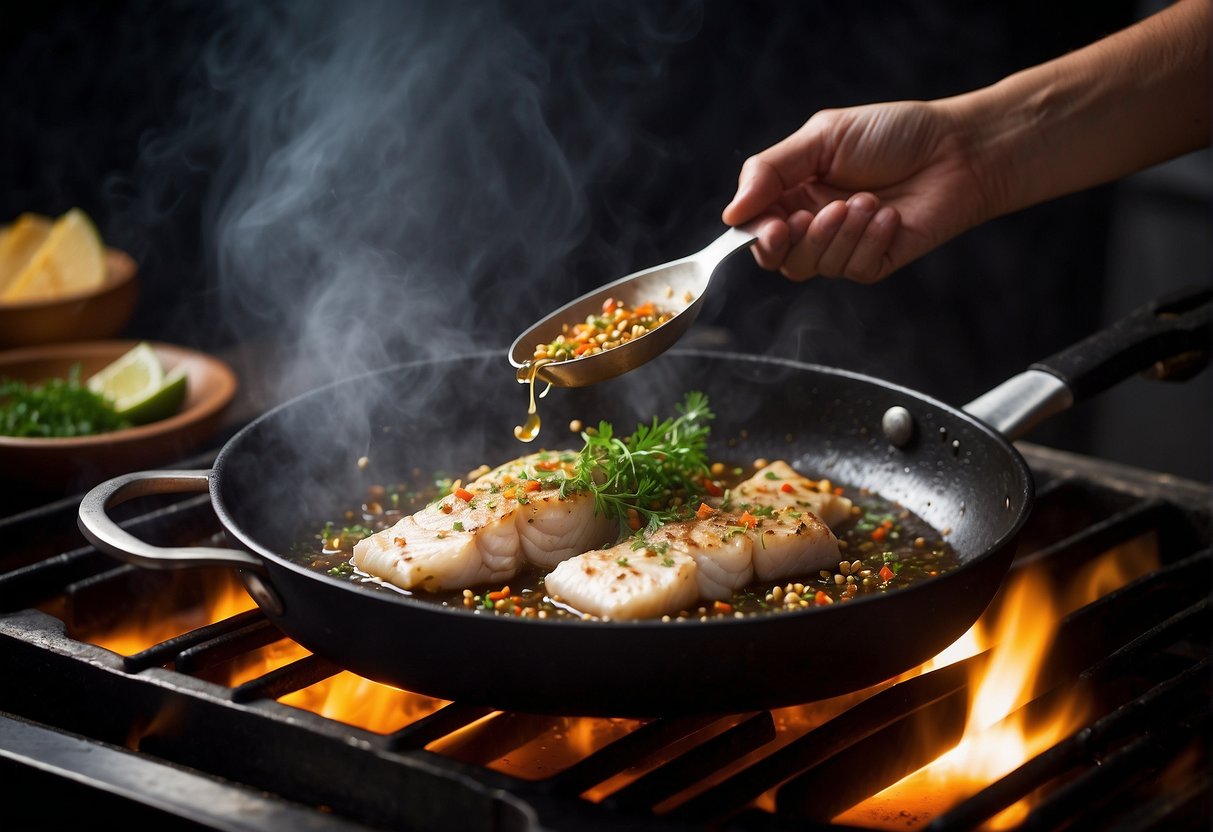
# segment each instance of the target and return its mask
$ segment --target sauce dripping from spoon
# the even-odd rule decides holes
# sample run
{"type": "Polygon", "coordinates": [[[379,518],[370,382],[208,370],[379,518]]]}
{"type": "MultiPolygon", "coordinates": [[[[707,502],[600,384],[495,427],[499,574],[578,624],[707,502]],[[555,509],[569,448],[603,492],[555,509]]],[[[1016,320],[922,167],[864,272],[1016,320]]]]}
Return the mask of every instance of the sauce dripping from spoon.
{"type": "MultiPolygon", "coordinates": [[[[529,384],[529,403],[527,419],[522,426],[514,426],[514,436],[522,442],[530,442],[538,435],[541,425],[541,421],[537,411],[535,391],[535,382],[538,370],[547,363],[552,363],[552,359],[535,359],[526,362],[519,368],[516,377],[519,382],[529,384]]],[[[546,389],[540,394],[539,398],[544,398],[553,386],[549,383],[546,389]]]]}

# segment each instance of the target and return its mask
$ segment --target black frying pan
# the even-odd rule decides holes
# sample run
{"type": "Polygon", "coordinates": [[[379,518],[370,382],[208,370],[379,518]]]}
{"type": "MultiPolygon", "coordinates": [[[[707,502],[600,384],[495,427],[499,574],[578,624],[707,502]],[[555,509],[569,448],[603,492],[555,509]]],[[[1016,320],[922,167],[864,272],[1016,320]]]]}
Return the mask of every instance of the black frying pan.
{"type": "Polygon", "coordinates": [[[1140,311],[1125,321],[1005,383],[961,410],[877,379],[789,361],[737,355],[675,351],[626,376],[589,388],[556,391],[542,406],[547,447],[577,446],[564,427],[570,418],[607,419],[624,429],[670,411],[688,388],[707,391],[716,412],[713,457],[745,460],[782,457],[806,474],[871,489],[899,502],[947,534],[963,564],[948,574],[889,593],[792,613],[684,623],[544,620],[471,614],[320,574],[283,557],[289,543],[374,482],[396,481],[412,466],[458,472],[530,451],[511,436],[524,411],[525,396],[500,353],[401,365],[319,389],[266,413],[226,443],[210,471],[150,471],[121,476],[92,489],[80,506],[80,528],[100,548],[132,563],[159,568],[222,564],[238,567],[252,597],[280,629],[300,644],[361,675],[431,696],[514,710],[560,713],[646,716],[677,712],[725,712],[778,707],[839,694],[885,680],[930,658],[962,634],[982,612],[1006,576],[1015,539],[1031,509],[1034,483],[1024,461],[1008,440],[1054,412],[1164,358],[1209,350],[1209,290],[1199,290],[1140,311]],[[122,531],[105,513],[108,506],[142,494],[207,490],[235,549],[167,549],[150,546],[122,531]],[[364,472],[354,462],[363,454],[372,461],[364,472]]]}

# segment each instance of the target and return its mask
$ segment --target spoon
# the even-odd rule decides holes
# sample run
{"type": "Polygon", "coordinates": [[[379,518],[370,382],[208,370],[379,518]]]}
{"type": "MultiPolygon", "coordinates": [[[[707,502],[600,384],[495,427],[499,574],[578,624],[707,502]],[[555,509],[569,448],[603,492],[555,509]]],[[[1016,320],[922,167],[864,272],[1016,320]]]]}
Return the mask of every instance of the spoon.
{"type": "Polygon", "coordinates": [[[557,387],[580,387],[595,384],[636,368],[664,352],[687,331],[699,313],[704,294],[715,271],[731,254],[756,242],[758,222],[729,229],[700,251],[684,258],[636,272],[602,286],[564,305],[525,330],[510,347],[509,360],[518,371],[519,382],[532,382],[532,377],[557,387]],[[632,308],[648,302],[673,315],[669,320],[640,336],[607,350],[562,361],[546,362],[535,368],[532,362],[536,345],[550,343],[563,332],[562,327],[585,321],[588,316],[602,314],[604,301],[612,298],[632,308]]]}

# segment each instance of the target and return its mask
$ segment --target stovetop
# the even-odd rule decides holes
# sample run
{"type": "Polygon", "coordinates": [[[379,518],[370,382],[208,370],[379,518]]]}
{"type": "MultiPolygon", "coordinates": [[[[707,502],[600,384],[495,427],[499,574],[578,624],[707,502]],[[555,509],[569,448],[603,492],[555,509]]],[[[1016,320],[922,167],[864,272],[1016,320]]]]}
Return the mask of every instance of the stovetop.
{"type": "MultiPolygon", "coordinates": [[[[1031,698],[1016,710],[1031,721],[1074,694],[1088,705],[1084,720],[1022,763],[951,803],[927,806],[918,793],[877,795],[956,745],[964,732],[973,672],[991,662],[992,649],[849,696],[780,711],[646,720],[582,719],[504,712],[394,693],[394,718],[371,723],[308,706],[307,693],[350,674],[300,648],[273,669],[238,678],[230,671],[248,656],[293,646],[253,607],[122,654],[89,642],[91,635],[172,593],[172,576],[123,566],[83,544],[75,525],[75,498],[52,502],[0,519],[0,658],[7,678],[0,688],[0,772],[20,795],[17,821],[37,827],[80,817],[172,823],[177,828],[256,829],[640,829],[973,828],[996,816],[1003,828],[1205,829],[1209,823],[1210,488],[1200,484],[1021,443],[1037,480],[1038,503],[1024,533],[1008,585],[1029,572],[1060,588],[1076,584],[1110,554],[1147,552],[1154,560],[1096,598],[1074,602],[1051,642],[1031,698]]],[[[126,517],[140,536],[169,546],[221,541],[221,530],[205,496],[175,497],[126,517]]],[[[201,595],[224,576],[202,575],[190,583],[201,595]]],[[[174,467],[208,467],[209,453],[174,467]]],[[[994,616],[1008,601],[1000,594],[986,616],[994,616]]]]}

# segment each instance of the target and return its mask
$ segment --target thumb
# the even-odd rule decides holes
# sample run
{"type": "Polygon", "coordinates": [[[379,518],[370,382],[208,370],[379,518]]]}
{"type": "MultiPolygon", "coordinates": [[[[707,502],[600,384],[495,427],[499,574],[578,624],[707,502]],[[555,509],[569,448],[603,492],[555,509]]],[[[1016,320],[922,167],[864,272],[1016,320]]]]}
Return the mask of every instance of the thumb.
{"type": "Polygon", "coordinates": [[[740,171],[738,188],[732,200],[722,213],[722,218],[727,225],[736,225],[745,222],[769,210],[787,190],[806,181],[816,173],[823,148],[823,137],[817,120],[811,119],[797,131],[776,144],[746,160],[740,171]]]}
{"type": "Polygon", "coordinates": [[[727,225],[734,226],[748,221],[768,211],[779,199],[785,189],[782,181],[777,172],[759,156],[753,156],[744,163],[738,179],[738,188],[732,200],[722,212],[722,219],[727,225]]]}

